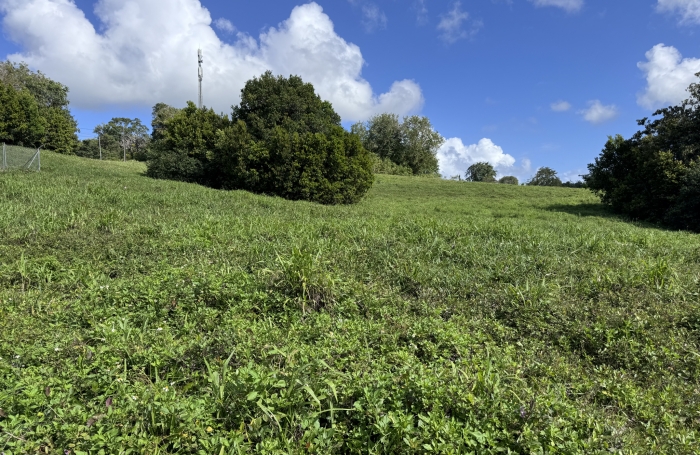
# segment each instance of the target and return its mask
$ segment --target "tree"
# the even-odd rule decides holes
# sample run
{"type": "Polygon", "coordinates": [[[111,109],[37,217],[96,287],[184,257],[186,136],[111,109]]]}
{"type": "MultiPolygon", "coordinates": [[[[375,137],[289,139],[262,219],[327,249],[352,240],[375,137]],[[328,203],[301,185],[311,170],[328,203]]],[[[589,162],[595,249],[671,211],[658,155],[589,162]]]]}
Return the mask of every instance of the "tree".
{"type": "Polygon", "coordinates": [[[694,83],[687,88],[691,96],[678,105],[656,110],[653,121],[646,118],[637,121],[642,128],[627,140],[619,135],[609,138],[600,155],[588,166],[589,174],[583,177],[589,188],[600,197],[602,202],[609,205],[616,211],[637,219],[644,219],[656,222],[665,222],[673,226],[700,231],[700,226],[694,225],[683,215],[695,203],[688,199],[694,194],[695,167],[700,159],[700,84],[694,83]]]}
{"type": "Polygon", "coordinates": [[[149,141],[148,128],[137,118],[133,119],[127,118],[112,118],[108,123],[95,126],[94,133],[98,135],[105,149],[114,152],[115,146],[121,150],[123,158],[126,159],[127,152],[133,158],[142,154],[149,141]]]}
{"type": "Polygon", "coordinates": [[[428,118],[416,116],[404,117],[401,123],[397,114],[385,113],[374,116],[366,122],[358,122],[351,127],[351,132],[359,138],[366,149],[376,155],[382,160],[390,160],[396,165],[403,168],[410,168],[414,175],[427,174],[436,174],[438,170],[437,151],[444,142],[444,138],[434,130],[428,118]]]}
{"type": "Polygon", "coordinates": [[[403,149],[403,163],[398,164],[410,167],[415,175],[424,174],[437,174],[439,169],[438,162],[436,157],[438,149],[444,142],[444,138],[437,132],[433,128],[427,117],[413,116],[405,117],[401,126],[403,149]]]}
{"type": "Polygon", "coordinates": [[[498,180],[499,183],[504,184],[519,185],[519,183],[518,179],[514,176],[505,176],[498,180]]]}
{"type": "Polygon", "coordinates": [[[495,182],[495,177],[497,173],[493,166],[487,162],[478,162],[471,165],[467,170],[465,174],[465,180],[475,182],[495,182]]]}
{"type": "Polygon", "coordinates": [[[276,127],[280,127],[291,133],[315,133],[328,134],[334,126],[341,126],[341,117],[334,111],[330,102],[322,100],[316,93],[312,84],[306,83],[298,76],[292,76],[285,78],[281,76],[276,77],[269,70],[261,76],[248,81],[241,92],[241,105],[233,107],[232,122],[240,120],[247,124],[248,133],[257,140],[266,140],[276,127]]]}
{"type": "Polygon", "coordinates": [[[164,103],[157,103],[152,110],[152,118],[151,127],[153,140],[157,140],[162,138],[162,135],[166,129],[166,122],[175,117],[181,110],[164,103]]]}
{"type": "Polygon", "coordinates": [[[7,84],[0,82],[0,140],[14,144],[34,147],[41,145],[46,132],[46,120],[41,116],[35,99],[29,91],[25,89],[16,90],[7,84]]]}
{"type": "MultiPolygon", "coordinates": [[[[26,91],[34,98],[39,119],[33,128],[35,134],[43,130],[41,137],[31,139],[32,145],[43,145],[48,149],[61,153],[73,153],[78,144],[77,134],[78,130],[77,123],[69,111],[68,88],[64,85],[50,79],[40,72],[32,72],[27,65],[23,63],[17,64],[7,61],[0,63],[0,84],[4,84],[19,92],[26,91]]],[[[33,106],[31,115],[33,119],[33,106]]]]}
{"type": "Polygon", "coordinates": [[[153,177],[197,182],[221,189],[241,189],[293,199],[307,200],[329,204],[356,202],[367,192],[373,181],[371,157],[358,138],[344,130],[340,124],[340,118],[329,103],[316,95],[313,86],[302,81],[298,76],[276,77],[269,72],[247,82],[241,93],[241,105],[233,107],[232,120],[206,109],[199,109],[192,103],[164,121],[152,145],[153,152],[146,173],[153,177]]]}
{"type": "Polygon", "coordinates": [[[535,175],[527,183],[527,185],[536,186],[561,186],[562,184],[561,180],[558,177],[556,171],[548,167],[542,167],[537,170],[535,175]]]}

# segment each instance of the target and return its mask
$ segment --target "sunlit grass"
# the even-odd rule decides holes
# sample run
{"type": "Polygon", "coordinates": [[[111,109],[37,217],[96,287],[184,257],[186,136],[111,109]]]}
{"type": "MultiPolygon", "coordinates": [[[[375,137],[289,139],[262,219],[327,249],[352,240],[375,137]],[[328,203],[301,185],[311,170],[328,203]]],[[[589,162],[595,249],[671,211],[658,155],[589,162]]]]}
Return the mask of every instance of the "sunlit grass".
{"type": "Polygon", "coordinates": [[[0,449],[6,453],[120,453],[509,453],[697,453],[700,424],[700,242],[697,235],[632,223],[608,213],[587,190],[471,183],[379,175],[367,198],[354,206],[327,206],[146,178],[142,163],[103,162],[42,153],[42,173],[0,173],[0,449]]]}

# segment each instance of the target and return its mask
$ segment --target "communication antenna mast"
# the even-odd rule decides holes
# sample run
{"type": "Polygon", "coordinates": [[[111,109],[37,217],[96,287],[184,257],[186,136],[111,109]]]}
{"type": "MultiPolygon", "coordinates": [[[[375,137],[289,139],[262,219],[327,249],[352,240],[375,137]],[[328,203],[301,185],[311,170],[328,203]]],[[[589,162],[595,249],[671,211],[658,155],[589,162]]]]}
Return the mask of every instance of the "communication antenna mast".
{"type": "Polygon", "coordinates": [[[203,59],[202,50],[198,49],[198,68],[199,90],[199,108],[201,109],[203,105],[202,92],[203,69],[202,67],[203,59]]]}

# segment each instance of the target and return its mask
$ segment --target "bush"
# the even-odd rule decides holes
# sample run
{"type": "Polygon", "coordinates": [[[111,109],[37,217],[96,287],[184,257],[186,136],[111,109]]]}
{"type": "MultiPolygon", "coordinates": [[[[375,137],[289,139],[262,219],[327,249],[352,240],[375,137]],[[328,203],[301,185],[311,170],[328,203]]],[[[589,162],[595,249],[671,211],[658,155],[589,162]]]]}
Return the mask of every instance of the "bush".
{"type": "Polygon", "coordinates": [[[505,176],[498,180],[499,183],[504,184],[519,185],[519,183],[518,179],[514,176],[505,176]]]}
{"type": "Polygon", "coordinates": [[[191,156],[185,151],[172,150],[158,153],[153,156],[148,163],[146,175],[153,178],[174,180],[195,183],[200,183],[205,180],[204,169],[201,161],[191,156]]]}
{"type": "Polygon", "coordinates": [[[222,173],[222,187],[229,189],[244,189],[260,193],[271,194],[294,200],[307,200],[326,204],[349,203],[357,202],[371,186],[373,178],[370,157],[357,138],[349,134],[339,126],[332,128],[328,134],[291,132],[281,127],[274,128],[266,141],[254,141],[248,131],[246,124],[239,120],[235,125],[220,133],[216,152],[219,168],[222,173]]]}
{"type": "Polygon", "coordinates": [[[696,162],[684,176],[681,181],[681,186],[678,197],[675,203],[669,210],[664,220],[672,227],[700,232],[700,162],[696,162]]]}
{"type": "Polygon", "coordinates": [[[398,165],[388,158],[383,158],[374,153],[370,153],[372,164],[373,174],[398,175],[404,175],[406,176],[413,175],[412,169],[406,166],[398,165]]]}

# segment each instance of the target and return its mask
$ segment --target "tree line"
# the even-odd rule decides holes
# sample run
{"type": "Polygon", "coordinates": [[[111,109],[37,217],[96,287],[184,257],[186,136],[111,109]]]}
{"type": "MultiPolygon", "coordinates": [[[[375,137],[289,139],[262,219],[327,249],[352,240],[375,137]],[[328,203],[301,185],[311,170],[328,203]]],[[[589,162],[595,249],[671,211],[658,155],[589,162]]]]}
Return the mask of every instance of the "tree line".
{"type": "Polygon", "coordinates": [[[72,153],[78,144],[77,134],[79,131],[75,120],[69,110],[68,87],[50,79],[40,72],[32,72],[26,64],[17,64],[7,61],[0,63],[0,142],[29,147],[42,147],[61,153],[72,153]]]}

